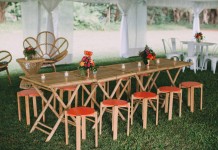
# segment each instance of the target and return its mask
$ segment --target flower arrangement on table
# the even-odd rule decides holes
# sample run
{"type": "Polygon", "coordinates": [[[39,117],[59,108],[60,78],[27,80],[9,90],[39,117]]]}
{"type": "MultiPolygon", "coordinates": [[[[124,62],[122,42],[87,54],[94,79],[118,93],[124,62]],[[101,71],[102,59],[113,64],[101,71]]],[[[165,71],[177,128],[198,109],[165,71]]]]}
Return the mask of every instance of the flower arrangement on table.
{"type": "Polygon", "coordinates": [[[27,47],[26,47],[23,52],[23,53],[25,57],[25,59],[29,59],[28,60],[33,58],[33,56],[35,56],[37,52],[36,52],[35,48],[31,47],[31,46],[27,47]]]}
{"type": "Polygon", "coordinates": [[[97,67],[96,69],[94,61],[91,57],[93,53],[93,52],[86,50],[84,52],[85,56],[83,56],[79,64],[79,67],[78,67],[81,72],[87,71],[88,74],[90,70],[97,71],[97,67]]]}
{"type": "Polygon", "coordinates": [[[156,59],[156,55],[154,51],[149,47],[146,45],[144,49],[144,50],[139,52],[139,55],[142,59],[145,65],[149,64],[148,63],[148,60],[155,60],[156,59]]]}
{"type": "Polygon", "coordinates": [[[196,41],[197,43],[198,41],[198,43],[202,41],[204,37],[202,33],[203,32],[197,32],[194,37],[195,37],[196,41]]]}

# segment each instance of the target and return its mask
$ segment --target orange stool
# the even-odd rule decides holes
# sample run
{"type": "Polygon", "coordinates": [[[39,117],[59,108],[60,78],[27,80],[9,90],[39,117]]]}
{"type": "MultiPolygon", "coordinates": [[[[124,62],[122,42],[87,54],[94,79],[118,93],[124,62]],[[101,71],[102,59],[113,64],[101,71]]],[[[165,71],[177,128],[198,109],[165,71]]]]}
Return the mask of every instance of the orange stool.
{"type": "Polygon", "coordinates": [[[194,112],[194,89],[196,88],[200,88],[201,90],[200,105],[200,110],[202,110],[203,92],[203,84],[199,83],[200,82],[186,81],[188,82],[184,82],[180,83],[179,87],[182,88],[187,88],[188,90],[188,106],[190,106],[190,111],[193,112],[194,112]]]}
{"type": "Polygon", "coordinates": [[[139,104],[142,104],[142,112],[143,128],[145,128],[146,130],[147,124],[147,115],[148,101],[150,105],[156,112],[156,125],[158,125],[158,117],[159,101],[159,96],[157,94],[150,92],[134,92],[136,93],[132,94],[131,101],[131,126],[133,123],[133,116],[139,104]],[[156,107],[154,106],[153,101],[156,101],[156,107]],[[134,108],[134,104],[135,102],[135,106],[134,108]]]}
{"type": "MultiPolygon", "coordinates": [[[[17,96],[18,108],[18,117],[20,122],[21,120],[21,112],[20,101],[20,97],[25,97],[25,101],[26,115],[26,119],[27,125],[30,125],[30,114],[29,101],[29,97],[32,97],[33,99],[33,103],[34,117],[37,117],[38,116],[37,112],[37,108],[36,97],[40,97],[39,93],[34,89],[26,89],[28,90],[24,90],[17,92],[17,96]]],[[[44,103],[42,99],[42,110],[44,107],[44,103]]],[[[45,121],[45,116],[43,116],[43,121],[45,121]]]]}
{"type": "Polygon", "coordinates": [[[107,108],[112,108],[112,126],[113,136],[113,140],[116,140],[117,139],[118,123],[118,114],[120,115],[123,120],[125,120],[125,119],[119,110],[119,108],[127,108],[128,113],[127,124],[127,136],[129,136],[129,128],[130,112],[130,105],[127,101],[115,99],[111,99],[107,100],[103,100],[103,102],[101,102],[100,107],[100,113],[99,117],[100,123],[100,136],[102,132],[102,117],[107,108]]]}
{"type": "MultiPolygon", "coordinates": [[[[59,88],[60,92],[60,97],[63,101],[63,95],[66,90],[68,93],[68,101],[69,101],[72,95],[72,92],[75,91],[77,86],[76,85],[74,86],[67,86],[61,87],[59,88]]],[[[79,106],[78,105],[78,94],[76,94],[75,99],[75,107],[79,106]]],[[[63,108],[59,103],[59,114],[61,114],[63,110],[63,108]]]]}
{"type": "Polygon", "coordinates": [[[157,91],[158,94],[165,93],[166,95],[164,102],[162,105],[162,107],[165,106],[165,113],[167,113],[168,111],[168,104],[169,106],[169,107],[168,120],[172,120],[172,116],[173,100],[173,96],[175,93],[178,94],[179,100],[179,117],[181,117],[182,101],[182,89],[178,88],[179,87],[169,86],[161,86],[163,87],[159,87],[157,91]]]}
{"type": "Polygon", "coordinates": [[[80,150],[81,148],[81,119],[82,121],[82,139],[86,139],[86,117],[94,117],[95,119],[94,121],[92,120],[95,124],[95,146],[98,147],[98,136],[97,113],[93,108],[87,107],[76,107],[74,108],[70,108],[70,109],[65,111],[65,132],[66,144],[68,144],[69,143],[68,138],[69,137],[68,132],[68,123],[71,123],[76,126],[76,150],[80,150]],[[69,120],[68,121],[68,116],[70,116],[72,118],[73,122],[69,120]]]}

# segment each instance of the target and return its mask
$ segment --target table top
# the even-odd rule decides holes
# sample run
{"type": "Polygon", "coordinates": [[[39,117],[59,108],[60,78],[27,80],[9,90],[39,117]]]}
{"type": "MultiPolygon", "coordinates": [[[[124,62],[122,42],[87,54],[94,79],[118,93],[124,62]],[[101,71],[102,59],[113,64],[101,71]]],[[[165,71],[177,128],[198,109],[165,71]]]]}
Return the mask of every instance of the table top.
{"type": "Polygon", "coordinates": [[[149,67],[145,66],[142,62],[142,65],[140,69],[137,67],[138,62],[135,62],[125,63],[125,70],[124,70],[120,67],[123,65],[119,64],[111,65],[99,67],[97,72],[97,76],[95,78],[91,72],[91,74],[89,78],[84,77],[86,76],[81,76],[79,70],[69,71],[68,70],[69,76],[67,77],[64,76],[64,72],[59,72],[45,73],[45,78],[43,81],[41,78],[41,74],[37,74],[28,76],[27,77],[21,76],[20,78],[38,85],[43,86],[48,88],[52,88],[56,87],[74,85],[81,84],[85,84],[95,82],[100,82],[116,80],[118,79],[132,76],[145,73],[150,73],[159,71],[168,70],[179,68],[192,65],[192,62],[175,61],[167,59],[161,58],[160,59],[160,63],[159,65],[152,63],[151,63],[149,67]]]}
{"type": "Polygon", "coordinates": [[[208,46],[216,44],[216,43],[207,42],[203,42],[202,40],[202,42],[190,41],[182,41],[183,44],[194,43],[192,44],[199,45],[204,45],[208,46]]]}

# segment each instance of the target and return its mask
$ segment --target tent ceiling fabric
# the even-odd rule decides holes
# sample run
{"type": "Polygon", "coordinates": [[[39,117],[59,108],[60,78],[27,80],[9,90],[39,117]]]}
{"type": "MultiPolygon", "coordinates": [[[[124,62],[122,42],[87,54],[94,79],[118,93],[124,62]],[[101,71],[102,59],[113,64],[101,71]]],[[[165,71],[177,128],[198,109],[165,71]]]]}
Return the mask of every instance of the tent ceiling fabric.
{"type": "MultiPolygon", "coordinates": [[[[195,3],[196,3],[200,4],[204,6],[204,8],[218,8],[218,0],[134,0],[137,1],[146,1],[146,5],[149,6],[165,7],[169,7],[186,8],[192,8],[195,3]]],[[[65,0],[68,1],[80,2],[89,3],[116,3],[120,0],[65,0]]],[[[31,1],[35,1],[33,0],[0,0],[0,1],[11,2],[20,2],[31,1]]],[[[51,0],[43,0],[46,1],[53,1],[51,0]]],[[[127,1],[129,0],[125,0],[127,1]]]]}
{"type": "MultiPolygon", "coordinates": [[[[121,57],[128,57],[133,56],[137,53],[140,48],[143,48],[146,41],[138,42],[138,39],[145,39],[144,34],[139,34],[138,30],[146,35],[146,28],[143,28],[142,25],[146,24],[146,16],[145,12],[147,11],[147,6],[165,7],[182,8],[193,9],[194,13],[193,32],[200,31],[199,20],[199,15],[202,10],[208,8],[218,8],[218,0],[54,0],[0,0],[0,1],[15,2],[22,2],[22,15],[24,27],[24,33],[29,30],[28,34],[31,35],[31,32],[38,30],[39,33],[41,29],[40,24],[43,23],[39,20],[47,20],[47,29],[54,30],[57,34],[59,29],[54,26],[56,20],[58,20],[58,14],[63,11],[58,12],[58,5],[60,1],[72,3],[74,2],[97,3],[113,3],[118,4],[120,9],[122,13],[122,21],[120,31],[121,29],[121,49],[120,51],[121,57]],[[41,2],[47,11],[47,16],[43,19],[43,15],[41,12],[42,8],[39,2],[41,2]],[[32,26],[30,24],[30,19],[32,22],[33,18],[39,18],[37,19],[33,19],[37,22],[32,26]],[[128,37],[128,32],[132,32],[131,33],[132,38],[128,37]],[[130,24],[133,20],[137,22],[134,24],[130,24]],[[48,4],[51,3],[52,7],[48,4]],[[142,21],[138,20],[139,17],[142,21]],[[132,4],[131,6],[126,4],[132,4]],[[132,52],[137,52],[133,54],[132,52]]],[[[73,6],[67,10],[72,10],[73,6]]]]}

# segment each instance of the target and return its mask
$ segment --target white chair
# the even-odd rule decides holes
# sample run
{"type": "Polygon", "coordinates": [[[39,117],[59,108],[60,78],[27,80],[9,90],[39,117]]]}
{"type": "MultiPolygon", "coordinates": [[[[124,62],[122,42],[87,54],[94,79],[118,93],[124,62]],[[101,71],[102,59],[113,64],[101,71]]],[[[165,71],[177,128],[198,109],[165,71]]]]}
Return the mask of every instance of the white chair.
{"type": "Polygon", "coordinates": [[[211,61],[211,72],[212,70],[215,75],[216,69],[216,65],[218,61],[218,44],[216,44],[213,49],[212,53],[211,53],[207,55],[206,54],[204,58],[202,70],[207,70],[207,65],[208,61],[211,61]]]}
{"type": "Polygon", "coordinates": [[[179,52],[184,48],[182,48],[182,44],[180,40],[176,38],[172,38],[168,39],[162,39],[163,44],[166,56],[167,59],[171,59],[175,57],[179,60],[181,60],[181,56],[183,55],[183,52],[179,52]]]}
{"type": "MultiPolygon", "coordinates": [[[[194,64],[189,68],[192,69],[193,69],[196,74],[196,70],[198,69],[198,56],[196,52],[196,50],[194,44],[190,42],[191,43],[188,43],[187,51],[187,55],[184,55],[184,60],[182,61],[190,62],[190,61],[194,64]]],[[[183,73],[185,71],[185,67],[183,67],[183,73]]]]}

